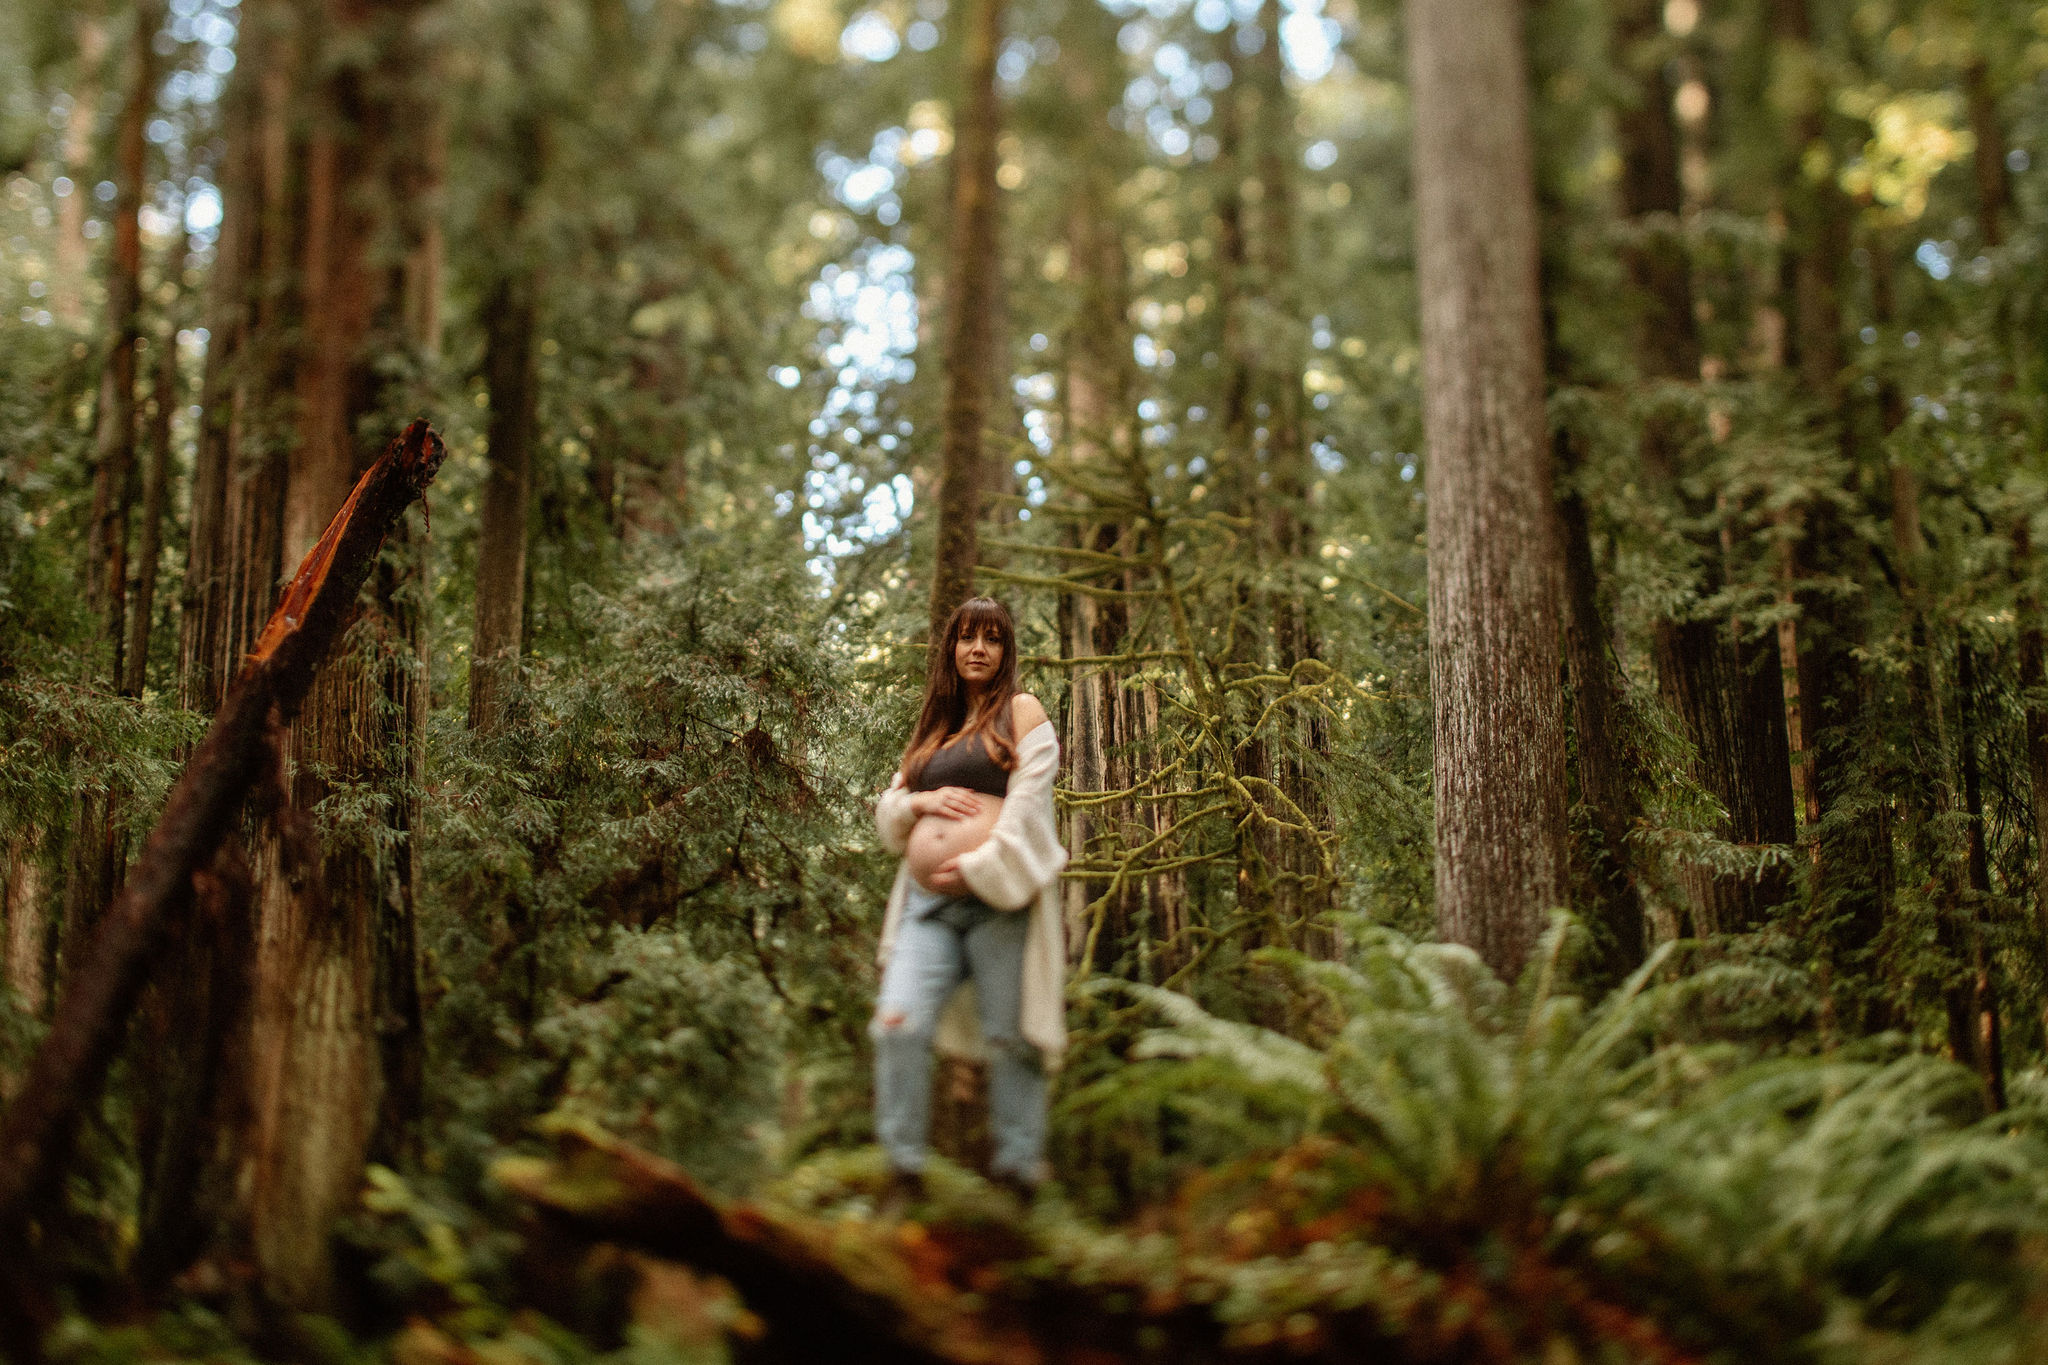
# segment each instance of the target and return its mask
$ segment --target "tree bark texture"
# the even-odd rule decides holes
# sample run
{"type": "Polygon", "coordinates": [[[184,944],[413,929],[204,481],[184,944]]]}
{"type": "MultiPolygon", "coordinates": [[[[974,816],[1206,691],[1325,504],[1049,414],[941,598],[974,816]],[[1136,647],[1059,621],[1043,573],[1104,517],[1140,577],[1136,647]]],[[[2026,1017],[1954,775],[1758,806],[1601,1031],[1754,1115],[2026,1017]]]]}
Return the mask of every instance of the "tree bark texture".
{"type": "MultiPolygon", "coordinates": [[[[189,545],[180,623],[180,693],[186,707],[217,713],[244,656],[253,648],[274,601],[283,564],[283,509],[290,427],[290,376],[297,361],[303,287],[297,273],[304,203],[298,89],[317,36],[315,16],[274,0],[243,0],[236,72],[222,101],[223,153],[217,178],[224,208],[205,308],[210,338],[200,394],[201,413],[192,481],[189,545]]],[[[243,874],[208,897],[194,933],[174,937],[164,948],[168,960],[146,1006],[147,1033],[167,1040],[138,1103],[138,1159],[144,1181],[136,1263],[139,1283],[161,1282],[209,1250],[241,1265],[253,1262],[250,1150],[254,1132],[250,1019],[256,951],[253,918],[237,934],[218,925],[254,915],[254,848],[230,860],[243,874]],[[227,1034],[216,1068],[210,1039],[217,1030],[227,1034]]],[[[252,846],[277,810],[274,798],[252,816],[252,846]]]]}
{"type": "Polygon", "coordinates": [[[1410,0],[1406,7],[1409,67],[1414,104],[1414,161],[1428,463],[1430,657],[1435,731],[1436,895],[1439,929],[1447,939],[1472,946],[1496,973],[1518,974],[1552,910],[1565,902],[1566,832],[1563,707],[1559,691],[1558,586],[1543,385],[1534,182],[1520,8],[1506,0],[1410,0]]]}
{"type": "Polygon", "coordinates": [[[2020,688],[2035,856],[2033,885],[2029,888],[2036,933],[2048,940],[2048,648],[2044,648],[2043,610],[2029,520],[2022,516],[2013,524],[2013,569],[2020,626],[2017,644],[2017,678],[2020,688]]]}
{"type": "Polygon", "coordinates": [[[998,233],[997,139],[1000,121],[994,65],[1003,21],[1003,0],[965,0],[962,77],[953,155],[951,216],[944,294],[944,386],[937,530],[930,610],[930,637],[936,641],[953,609],[973,595],[985,474],[984,431],[988,399],[990,298],[1002,283],[994,252],[998,233]]]}
{"type": "Polygon", "coordinates": [[[492,407],[487,431],[489,467],[484,488],[476,578],[476,614],[471,661],[469,724],[474,730],[492,730],[502,721],[507,691],[522,648],[532,454],[538,397],[535,352],[539,286],[532,270],[517,270],[498,281],[486,304],[485,375],[492,407]]]}
{"type": "Polygon", "coordinates": [[[4,957],[4,983],[20,1009],[32,1017],[41,1017],[46,1002],[49,958],[48,927],[40,830],[29,829],[16,832],[7,842],[4,896],[5,926],[4,957]]]}
{"type": "MultiPolygon", "coordinates": [[[[365,474],[320,541],[310,550],[208,731],[178,779],[114,904],[63,988],[49,1030],[30,1062],[22,1090],[0,1119],[0,1251],[14,1265],[26,1265],[19,1239],[38,1199],[47,1196],[63,1166],[77,1123],[93,1104],[151,969],[164,970],[160,948],[189,911],[196,888],[229,839],[246,795],[276,769],[275,744],[321,673],[318,666],[354,615],[356,594],[371,570],[385,535],[432,480],[444,455],[440,439],[418,421],[365,474]]],[[[25,1293],[33,1286],[10,1278],[0,1292],[25,1293]]]]}

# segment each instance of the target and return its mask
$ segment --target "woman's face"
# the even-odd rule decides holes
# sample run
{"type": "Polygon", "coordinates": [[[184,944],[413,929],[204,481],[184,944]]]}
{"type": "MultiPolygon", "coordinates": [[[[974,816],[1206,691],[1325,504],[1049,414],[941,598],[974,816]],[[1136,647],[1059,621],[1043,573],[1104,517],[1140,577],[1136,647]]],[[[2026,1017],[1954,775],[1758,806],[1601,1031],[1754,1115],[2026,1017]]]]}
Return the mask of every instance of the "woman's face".
{"type": "Polygon", "coordinates": [[[991,625],[968,626],[958,638],[955,645],[954,660],[957,673],[970,691],[978,691],[989,684],[997,674],[1003,660],[1003,645],[995,627],[991,625]]]}

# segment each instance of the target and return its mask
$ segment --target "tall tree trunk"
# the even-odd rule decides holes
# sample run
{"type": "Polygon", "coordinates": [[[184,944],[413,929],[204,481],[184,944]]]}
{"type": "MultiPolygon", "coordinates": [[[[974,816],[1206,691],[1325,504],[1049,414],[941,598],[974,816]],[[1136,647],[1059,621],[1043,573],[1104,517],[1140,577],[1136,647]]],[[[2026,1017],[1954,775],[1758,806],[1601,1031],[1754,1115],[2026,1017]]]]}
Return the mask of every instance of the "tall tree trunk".
{"type": "MultiPolygon", "coordinates": [[[[420,8],[396,0],[333,0],[313,11],[267,1],[244,4],[245,55],[228,119],[219,339],[229,354],[207,374],[207,411],[194,494],[195,590],[186,632],[187,694],[213,705],[273,597],[280,562],[312,543],[373,453],[357,438],[364,419],[397,398],[379,374],[379,358],[431,342],[416,332],[436,311],[421,295],[438,273],[426,211],[437,119],[419,50],[420,8]]],[[[196,1058],[211,1002],[229,997],[236,965],[217,960],[171,1008],[186,1039],[178,1101],[245,1128],[227,1133],[242,1232],[264,1294],[283,1305],[319,1307],[330,1292],[332,1219],[356,1200],[364,1160],[401,1157],[417,1104],[419,1025],[412,896],[423,679],[406,579],[417,555],[400,533],[388,545],[346,649],[323,667],[285,744],[292,771],[280,808],[259,824],[250,861],[254,948],[248,1022],[235,1028],[246,1098],[206,1094],[196,1058]],[[382,829],[339,824],[320,853],[309,839],[312,810],[341,785],[375,795],[382,829]]],[[[151,1169],[180,1169],[168,1152],[151,1169]]]]}
{"type": "Polygon", "coordinates": [[[141,251],[139,213],[142,204],[146,122],[154,101],[156,65],[153,44],[160,10],[148,0],[137,0],[127,68],[127,88],[116,133],[116,195],[113,212],[113,246],[107,275],[106,346],[102,370],[95,444],[93,514],[88,533],[86,594],[88,605],[100,619],[100,639],[108,684],[116,689],[122,683],[129,523],[134,493],[137,436],[136,371],[139,329],[141,251]]]}
{"type": "MultiPolygon", "coordinates": [[[[138,529],[134,585],[131,593],[122,691],[133,698],[141,695],[145,684],[164,522],[168,509],[172,456],[172,423],[181,393],[178,365],[178,322],[174,304],[160,333],[149,416],[149,461],[143,482],[143,501],[138,529]]],[[[166,273],[174,289],[181,290],[188,245],[182,230],[167,260],[166,273]]]]}
{"type": "MultiPolygon", "coordinates": [[[[1569,772],[1575,784],[1573,807],[1590,817],[1585,828],[1571,828],[1569,878],[1574,901],[1588,907],[1593,953],[1586,972],[1596,984],[1616,983],[1642,961],[1647,947],[1646,905],[1631,836],[1642,815],[1641,788],[1649,769],[1632,737],[1635,726],[1600,587],[1589,505],[1580,489],[1586,442],[1582,433],[1558,423],[1551,438],[1561,573],[1561,650],[1569,697],[1569,772]]],[[[1546,374],[1553,385],[1582,384],[1581,362],[1566,348],[1558,326],[1558,304],[1574,282],[1569,191],[1555,169],[1558,158],[1537,157],[1543,336],[1546,374]]],[[[1532,82],[1538,89],[1553,73],[1538,58],[1532,82]]]]}
{"type": "MultiPolygon", "coordinates": [[[[1059,151],[1067,173],[1065,233],[1074,308],[1061,341],[1064,405],[1060,457],[1076,496],[1064,528],[1075,575],[1100,588],[1121,592],[1139,586],[1145,530],[1120,503],[1145,476],[1134,443],[1128,261],[1112,191],[1128,160],[1128,142],[1094,135],[1123,97],[1116,18],[1098,5],[1071,9],[1059,34],[1067,105],[1076,113],[1059,151]]],[[[1173,803],[1161,800],[1076,801],[1067,815],[1067,845],[1088,875],[1063,882],[1071,954],[1088,969],[1122,968],[1140,979],[1159,979],[1184,956],[1184,880],[1177,870],[1144,871],[1167,852],[1160,842],[1171,827],[1173,803]]],[[[1112,657],[1136,645],[1128,600],[1076,591],[1060,595],[1061,656],[1078,661],[1072,668],[1062,743],[1069,788],[1078,795],[1133,790],[1165,763],[1157,751],[1157,694],[1151,683],[1130,683],[1133,667],[1112,657]]]]}
{"type": "Polygon", "coordinates": [[[2006,218],[2012,207],[2011,190],[2006,159],[2009,149],[1986,62],[1981,55],[1971,58],[1963,72],[1968,120],[1975,139],[1973,168],[1978,204],[1979,227],[1986,245],[1996,247],[2004,244],[2006,218]]]}
{"type": "Polygon", "coordinates": [[[1972,1044],[1975,1060],[1993,1108],[2004,1109],[2007,1102],[2003,1048],[2003,1031],[1991,937],[1991,882],[1985,833],[1980,756],[1982,704],[1978,692],[1978,658],[1974,645],[1966,638],[1958,645],[1957,682],[1961,778],[1965,824],[1970,915],[1972,1044]]]}
{"type": "Polygon", "coordinates": [[[69,328],[82,329],[85,324],[84,289],[87,279],[89,252],[83,229],[92,188],[94,141],[102,94],[101,68],[110,44],[106,20],[97,3],[83,3],[75,8],[74,29],[76,73],[68,92],[71,100],[59,146],[64,172],[74,188],[57,201],[51,282],[51,308],[55,316],[69,328]]]}
{"type": "Polygon", "coordinates": [[[1425,389],[1431,683],[1435,724],[1436,903],[1443,937],[1473,947],[1496,973],[1519,973],[1552,911],[1565,901],[1566,840],[1563,706],[1559,691],[1558,586],[1543,385],[1534,181],[1520,7],[1507,0],[1410,0],[1405,8],[1414,117],[1414,170],[1425,389]]]}
{"type": "MultiPolygon", "coordinates": [[[[1263,347],[1259,393],[1266,409],[1265,554],[1281,581],[1268,606],[1277,669],[1304,686],[1315,674],[1299,667],[1321,656],[1309,586],[1293,579],[1310,560],[1314,529],[1310,514],[1311,473],[1304,419],[1306,401],[1295,239],[1293,167],[1298,164],[1295,104],[1286,87],[1282,50],[1280,0],[1265,0],[1259,11],[1260,44],[1249,65],[1257,107],[1256,183],[1259,187],[1259,272],[1266,302],[1291,322],[1281,342],[1263,347]]],[[[1280,745],[1272,760],[1278,800],[1276,910],[1292,945],[1326,958],[1338,946],[1327,915],[1335,900],[1334,830],[1326,790],[1330,736],[1326,715],[1316,703],[1295,701],[1279,709],[1280,745]]]]}
{"type": "Polygon", "coordinates": [[[522,648],[529,518],[530,475],[538,393],[534,344],[538,307],[538,284],[532,269],[517,269],[498,280],[485,306],[486,345],[484,366],[491,404],[487,435],[489,464],[484,491],[476,579],[476,616],[471,659],[469,725],[480,731],[493,729],[503,721],[507,690],[522,648]]]}
{"type": "MultiPolygon", "coordinates": [[[[1806,590],[1804,583],[1827,576],[1862,583],[1869,579],[1867,556],[1835,499],[1822,497],[1799,509],[1803,535],[1796,546],[1792,587],[1797,608],[1797,688],[1818,813],[1815,905],[1824,936],[1833,1018],[1852,1031],[1885,1026],[1891,1004],[1867,968],[1879,934],[1889,916],[1894,877],[1887,815],[1881,805],[1856,799],[1870,777],[1863,769],[1869,757],[1867,686],[1857,654],[1866,632],[1862,599],[1806,590]]],[[[1788,86],[1786,168],[1788,233],[1783,263],[1793,312],[1789,335],[1798,385],[1842,448],[1847,491],[1855,492],[1860,456],[1844,404],[1841,287],[1849,249],[1851,207],[1831,174],[1811,174],[1812,165],[1832,165],[1823,90],[1812,80],[1788,86]]],[[[1772,36],[1785,61],[1810,72],[1815,41],[1807,0],[1772,0],[1772,36]]]]}
{"type": "MultiPolygon", "coordinates": [[[[140,295],[140,224],[145,144],[144,129],[155,94],[154,40],[160,12],[155,4],[139,0],[134,11],[126,74],[127,86],[116,134],[116,196],[113,215],[113,245],[107,273],[106,348],[102,366],[94,459],[93,505],[86,546],[85,599],[98,624],[96,671],[110,690],[119,690],[124,681],[129,528],[135,491],[137,427],[136,380],[140,295]]],[[[106,791],[81,795],[75,802],[65,889],[63,939],[68,957],[87,941],[118,884],[122,856],[118,828],[123,792],[112,785],[106,791]]]]}
{"type": "MultiPolygon", "coordinates": [[[[1735,845],[1790,844],[1796,837],[1781,677],[1775,642],[1745,640],[1730,620],[1688,609],[1654,623],[1654,653],[1660,692],[1690,741],[1692,775],[1727,813],[1713,833],[1735,845]]],[[[1685,208],[1670,69],[1659,37],[1661,10],[1645,0],[1633,0],[1618,17],[1615,32],[1619,65],[1639,73],[1639,107],[1617,123],[1622,153],[1621,200],[1633,230],[1625,256],[1639,313],[1636,349],[1644,376],[1654,382],[1697,383],[1701,376],[1702,350],[1680,217],[1685,208]]],[[[1791,887],[1782,870],[1758,877],[1718,872],[1706,861],[1690,861],[1681,870],[1698,933],[1741,932],[1761,925],[1767,908],[1786,899],[1791,887]]],[[[1682,412],[1658,411],[1649,417],[1642,439],[1642,460],[1653,481],[1693,519],[1712,509],[1688,503],[1682,457],[1702,436],[1682,412]]],[[[1719,539],[1704,533],[1690,537],[1700,576],[1696,597],[1710,597],[1724,587],[1719,539]]]]}
{"type": "MultiPolygon", "coordinates": [[[[293,767],[286,814],[262,835],[255,862],[257,937],[253,1027],[254,1137],[249,1154],[253,1247],[267,1293],[287,1304],[320,1306],[331,1290],[331,1223],[357,1199],[363,1164],[374,1152],[390,1159],[409,1145],[403,1129],[417,1112],[418,1001],[413,918],[418,739],[425,693],[413,612],[398,592],[417,552],[401,545],[380,562],[353,649],[323,668],[286,743],[293,767]],[[291,829],[342,784],[361,784],[388,802],[382,831],[333,831],[315,869],[291,829]]],[[[357,435],[362,419],[393,398],[375,372],[378,354],[419,349],[424,338],[406,336],[405,321],[430,315],[413,297],[420,278],[429,202],[417,180],[434,111],[421,93],[420,12],[403,0],[328,0],[323,36],[335,54],[366,48],[372,60],[328,65],[311,91],[311,131],[303,151],[306,229],[299,260],[304,348],[295,383],[296,429],[282,511],[288,561],[313,542],[376,452],[357,435]]]]}
{"type": "Polygon", "coordinates": [[[223,157],[218,179],[224,204],[207,299],[208,344],[192,487],[189,544],[180,629],[182,704],[209,713],[217,709],[239,660],[257,637],[283,571],[282,512],[289,377],[295,353],[291,335],[301,290],[294,273],[302,195],[295,160],[293,93],[304,65],[305,25],[294,9],[271,0],[244,1],[236,76],[223,101],[223,157]]]}
{"type": "MultiPolygon", "coordinates": [[[[180,607],[180,697],[186,708],[213,714],[274,604],[281,571],[286,387],[295,356],[298,283],[293,273],[301,202],[296,168],[293,99],[308,42],[306,18],[280,0],[243,0],[236,73],[222,101],[223,155],[217,176],[224,207],[204,310],[210,337],[202,380],[184,587],[180,607]]],[[[163,950],[170,958],[141,1004],[140,1033],[155,1063],[138,1073],[138,1164],[142,1181],[135,1276],[146,1292],[159,1290],[200,1255],[214,1251],[227,1263],[248,1264],[252,1257],[246,1157],[253,1130],[250,1019],[255,950],[248,859],[231,856],[192,933],[174,938],[163,950]]]]}
{"type": "Polygon", "coordinates": [[[994,256],[999,208],[996,171],[999,119],[994,63],[1004,16],[1002,0],[966,0],[962,46],[962,88],[953,151],[951,216],[944,296],[944,388],[937,535],[930,607],[930,636],[936,641],[953,609],[973,594],[984,475],[983,429],[986,417],[990,342],[988,323],[991,297],[1001,284],[994,256]]]}
{"type": "MultiPolygon", "coordinates": [[[[1126,261],[1119,224],[1112,213],[1105,182],[1110,178],[1093,160],[1096,150],[1084,144],[1067,149],[1076,162],[1067,206],[1066,240],[1077,307],[1064,340],[1063,431],[1066,458],[1082,478],[1109,483],[1117,480],[1130,433],[1126,261]]],[[[1062,736],[1071,789],[1080,794],[1113,791],[1126,785],[1116,751],[1121,740],[1123,697],[1113,665],[1075,665],[1070,674],[1069,708],[1062,736]]],[[[1063,883],[1070,938],[1077,952],[1094,956],[1083,968],[1110,966],[1130,945],[1132,896],[1115,894],[1111,877],[1092,876],[1063,883]],[[1092,906],[1103,898],[1101,932],[1091,935],[1092,906]]],[[[1072,659],[1101,658],[1116,652],[1128,633],[1127,611],[1122,601],[1076,592],[1063,594],[1059,604],[1063,656],[1072,659]]],[[[1119,805],[1076,804],[1068,815],[1067,845],[1078,862],[1089,863],[1120,843],[1128,812],[1119,805]]],[[[1089,34],[1074,34],[1065,72],[1070,103],[1090,118],[1106,103],[1099,54],[1084,45],[1089,34]]],[[[1121,547],[1129,528],[1120,517],[1072,521],[1069,533],[1075,548],[1111,555],[1121,547]]],[[[1111,587],[1124,587],[1128,574],[1108,569],[1102,579],[1111,587]]]]}

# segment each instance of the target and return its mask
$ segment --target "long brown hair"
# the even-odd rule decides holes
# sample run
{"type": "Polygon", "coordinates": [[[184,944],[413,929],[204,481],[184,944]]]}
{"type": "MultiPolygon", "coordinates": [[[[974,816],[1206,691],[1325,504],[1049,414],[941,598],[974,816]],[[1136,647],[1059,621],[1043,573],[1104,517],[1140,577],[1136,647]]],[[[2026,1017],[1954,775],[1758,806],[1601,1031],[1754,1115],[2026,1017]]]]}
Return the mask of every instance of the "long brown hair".
{"type": "Polygon", "coordinates": [[[969,599],[953,611],[939,640],[928,650],[928,675],[921,712],[900,766],[907,786],[916,787],[930,759],[952,733],[958,730],[963,738],[980,734],[997,766],[1007,771],[1015,766],[1015,753],[1012,732],[1012,702],[1016,694],[1017,654],[1014,623],[1009,610],[998,600],[984,596],[969,599]],[[983,692],[980,704],[969,714],[969,691],[958,673],[955,647],[964,634],[986,630],[994,634],[1002,649],[997,672],[983,692]]]}

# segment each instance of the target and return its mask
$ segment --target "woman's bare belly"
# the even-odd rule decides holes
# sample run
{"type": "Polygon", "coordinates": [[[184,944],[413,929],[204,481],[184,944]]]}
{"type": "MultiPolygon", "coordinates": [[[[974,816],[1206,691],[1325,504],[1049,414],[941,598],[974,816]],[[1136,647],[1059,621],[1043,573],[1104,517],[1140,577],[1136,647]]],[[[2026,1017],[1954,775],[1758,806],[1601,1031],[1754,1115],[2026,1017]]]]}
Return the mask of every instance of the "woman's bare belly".
{"type": "Polygon", "coordinates": [[[1004,798],[981,793],[969,793],[977,804],[976,814],[964,818],[930,815],[920,817],[910,835],[904,855],[912,876],[929,890],[929,877],[943,862],[979,847],[988,837],[1001,812],[1004,798]]]}

